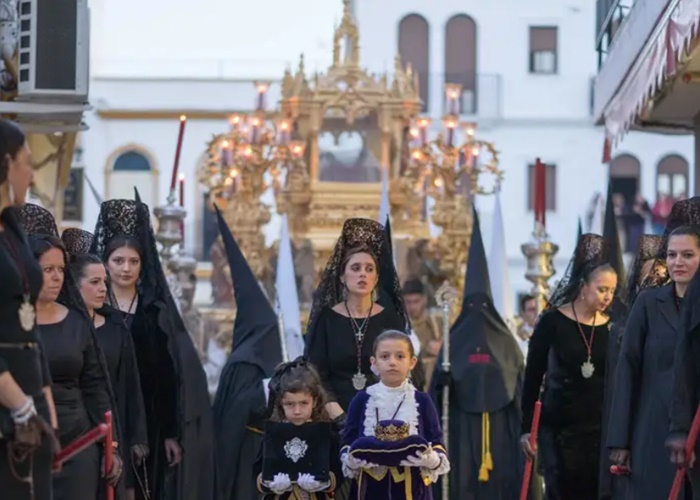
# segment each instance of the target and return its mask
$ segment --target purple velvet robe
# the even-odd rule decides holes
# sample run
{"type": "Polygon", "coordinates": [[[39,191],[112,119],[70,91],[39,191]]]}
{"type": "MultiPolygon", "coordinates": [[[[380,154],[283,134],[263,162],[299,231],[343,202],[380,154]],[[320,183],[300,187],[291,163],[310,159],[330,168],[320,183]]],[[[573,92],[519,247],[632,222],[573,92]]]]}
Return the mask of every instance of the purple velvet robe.
{"type": "MultiPolygon", "coordinates": [[[[420,469],[415,467],[405,467],[398,464],[403,457],[394,466],[386,469],[386,473],[379,477],[365,470],[360,471],[359,475],[353,480],[349,500],[370,500],[374,499],[391,500],[432,500],[432,482],[422,476],[420,469]]],[[[418,407],[418,433],[427,441],[432,444],[434,450],[438,453],[446,456],[442,431],[437,411],[432,400],[427,394],[416,391],[415,396],[418,407]]],[[[364,436],[364,427],[366,406],[370,398],[366,391],[360,391],[352,400],[347,415],[347,422],[341,439],[341,455],[348,452],[354,441],[364,436]]]]}

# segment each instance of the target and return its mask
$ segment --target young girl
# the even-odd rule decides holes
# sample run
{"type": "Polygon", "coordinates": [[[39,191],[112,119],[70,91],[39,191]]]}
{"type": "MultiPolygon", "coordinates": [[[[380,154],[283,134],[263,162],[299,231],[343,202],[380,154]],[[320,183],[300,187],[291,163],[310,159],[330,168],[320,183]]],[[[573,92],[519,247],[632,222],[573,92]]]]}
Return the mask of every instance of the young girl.
{"type": "MultiPolygon", "coordinates": [[[[276,370],[270,382],[271,396],[274,391],[275,396],[272,402],[273,409],[270,422],[288,422],[297,426],[315,422],[331,422],[325,410],[326,397],[317,371],[301,357],[294,361],[281,364],[276,370]]],[[[339,443],[335,433],[329,433],[331,441],[329,451],[330,481],[321,482],[309,473],[301,473],[295,478],[283,471],[276,473],[271,481],[262,479],[262,469],[263,453],[261,448],[255,467],[258,489],[263,495],[262,500],[324,500],[331,499],[336,486],[336,479],[342,472],[339,456],[339,443]]]]}
{"type": "Polygon", "coordinates": [[[450,466],[443,443],[443,438],[436,409],[432,401],[427,394],[417,391],[408,379],[411,369],[416,365],[417,359],[409,336],[397,330],[387,330],[378,336],[373,346],[372,367],[381,381],[358,393],[351,402],[342,439],[341,458],[344,474],[353,480],[350,499],[402,499],[425,500],[432,499],[431,485],[441,475],[449,472],[450,466]]]}

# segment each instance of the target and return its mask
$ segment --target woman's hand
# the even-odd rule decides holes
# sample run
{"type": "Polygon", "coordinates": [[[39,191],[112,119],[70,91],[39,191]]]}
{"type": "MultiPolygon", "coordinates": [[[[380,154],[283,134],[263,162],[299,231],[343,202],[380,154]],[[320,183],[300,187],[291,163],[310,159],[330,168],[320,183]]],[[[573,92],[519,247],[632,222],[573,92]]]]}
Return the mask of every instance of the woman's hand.
{"type": "Polygon", "coordinates": [[[144,444],[136,444],[131,447],[131,451],[134,463],[139,466],[141,465],[148,456],[150,451],[148,446],[144,444]]]}
{"type": "Polygon", "coordinates": [[[623,467],[630,468],[630,454],[629,450],[625,449],[612,449],[610,456],[610,460],[617,465],[623,467]]]}
{"type": "Polygon", "coordinates": [[[325,405],[325,409],[331,419],[334,420],[345,412],[340,405],[336,402],[330,402],[325,405]]]}
{"type": "MultiPolygon", "coordinates": [[[[109,472],[105,477],[108,483],[112,486],[116,486],[121,478],[122,471],[123,467],[123,463],[119,454],[115,452],[113,454],[113,458],[111,470],[109,472]]],[[[104,457],[102,463],[102,470],[104,470],[104,457]]]]}
{"type": "Polygon", "coordinates": [[[173,438],[165,439],[164,445],[166,456],[168,463],[171,467],[176,465],[180,463],[182,458],[182,450],[178,443],[176,439],[173,438]]]}
{"type": "Polygon", "coordinates": [[[695,459],[695,453],[692,454],[688,462],[686,463],[687,458],[685,453],[686,437],[681,437],[679,436],[670,438],[665,442],[670,451],[670,459],[673,464],[679,467],[682,467],[686,465],[690,468],[694,467],[695,459]]]}
{"type": "Polygon", "coordinates": [[[534,460],[536,453],[536,446],[534,449],[530,441],[531,433],[527,433],[522,435],[520,439],[521,445],[525,454],[528,459],[534,460]]]}

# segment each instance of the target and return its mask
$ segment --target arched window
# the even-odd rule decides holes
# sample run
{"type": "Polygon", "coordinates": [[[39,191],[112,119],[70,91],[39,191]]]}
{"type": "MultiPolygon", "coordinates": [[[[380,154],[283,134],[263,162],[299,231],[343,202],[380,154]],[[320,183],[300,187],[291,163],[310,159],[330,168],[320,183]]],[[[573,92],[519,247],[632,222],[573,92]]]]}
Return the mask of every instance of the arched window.
{"type": "Polygon", "coordinates": [[[461,114],[473,114],[477,112],[477,27],[475,21],[470,17],[464,14],[452,16],[448,21],[445,30],[445,83],[453,83],[462,85],[461,114]]]}
{"type": "Polygon", "coordinates": [[[108,162],[105,174],[105,199],[134,199],[134,188],[138,189],[141,200],[152,208],[158,203],[157,171],[154,165],[153,157],[143,148],[139,146],[125,146],[112,154],[108,162]]]}
{"type": "Polygon", "coordinates": [[[672,154],[664,157],[657,165],[656,187],[657,197],[662,194],[669,195],[672,199],[677,199],[688,195],[688,185],[689,165],[687,160],[679,155],[672,154]]]}
{"type": "Polygon", "coordinates": [[[429,24],[425,18],[417,14],[409,14],[402,18],[399,23],[398,44],[398,51],[404,65],[410,63],[414,71],[418,76],[420,97],[423,102],[422,112],[427,112],[429,108],[429,48],[430,44],[429,39],[429,24]]]}
{"type": "Polygon", "coordinates": [[[127,151],[127,152],[120,154],[114,162],[113,171],[129,171],[133,172],[137,171],[142,172],[144,171],[151,172],[151,166],[149,161],[144,154],[136,151],[127,151]]]}
{"type": "Polygon", "coordinates": [[[623,195],[627,203],[632,204],[636,195],[640,190],[640,180],[641,166],[640,162],[635,156],[628,154],[620,154],[611,161],[609,166],[610,180],[612,187],[612,191],[623,195]]]}

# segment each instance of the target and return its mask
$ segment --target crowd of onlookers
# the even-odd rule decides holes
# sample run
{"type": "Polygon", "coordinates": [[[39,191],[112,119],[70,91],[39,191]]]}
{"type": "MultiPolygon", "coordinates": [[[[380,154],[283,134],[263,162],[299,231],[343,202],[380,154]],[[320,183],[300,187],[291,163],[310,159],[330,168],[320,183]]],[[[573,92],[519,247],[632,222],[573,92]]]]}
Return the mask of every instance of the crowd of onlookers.
{"type": "MultiPolygon", "coordinates": [[[[636,254],[639,237],[645,234],[662,234],[668,217],[674,203],[686,198],[685,194],[673,197],[665,193],[660,193],[652,206],[639,192],[632,200],[626,199],[622,193],[613,193],[613,202],[617,223],[620,244],[623,252],[627,254],[636,254]]],[[[605,198],[601,193],[595,193],[586,215],[586,231],[599,233],[602,229],[602,217],[604,216],[605,198]]]]}

